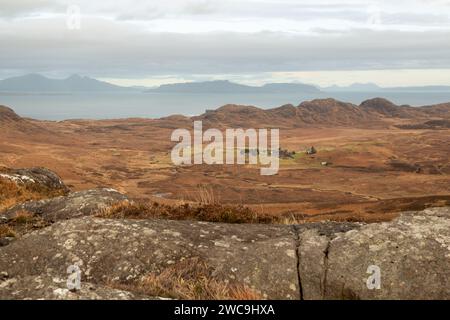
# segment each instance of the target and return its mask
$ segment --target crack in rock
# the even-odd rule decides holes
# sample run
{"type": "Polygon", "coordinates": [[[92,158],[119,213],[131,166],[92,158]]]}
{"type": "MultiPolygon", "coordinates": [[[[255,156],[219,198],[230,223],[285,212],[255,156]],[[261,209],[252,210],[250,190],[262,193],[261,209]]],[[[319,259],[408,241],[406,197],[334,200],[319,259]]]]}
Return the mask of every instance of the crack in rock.
{"type": "Polygon", "coordinates": [[[300,235],[298,230],[298,226],[294,225],[295,226],[292,226],[295,237],[295,243],[296,261],[296,265],[298,282],[299,294],[300,300],[304,300],[303,288],[301,275],[300,268],[300,258],[299,249],[301,244],[300,235]]]}

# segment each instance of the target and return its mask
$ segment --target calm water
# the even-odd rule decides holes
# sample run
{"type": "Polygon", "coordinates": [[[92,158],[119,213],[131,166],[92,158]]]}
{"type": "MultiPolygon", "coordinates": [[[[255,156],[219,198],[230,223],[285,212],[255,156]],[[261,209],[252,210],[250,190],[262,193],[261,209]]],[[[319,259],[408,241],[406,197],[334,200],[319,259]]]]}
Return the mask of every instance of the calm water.
{"type": "Polygon", "coordinates": [[[6,105],[14,109],[19,115],[44,120],[58,120],[79,118],[90,119],[103,119],[137,117],[157,118],[174,114],[193,115],[201,114],[207,109],[215,109],[227,103],[253,105],[263,108],[271,108],[290,103],[296,105],[303,101],[319,98],[326,98],[330,97],[340,100],[357,104],[367,99],[377,97],[381,95],[397,104],[409,104],[415,106],[427,105],[446,102],[450,102],[450,92],[400,93],[342,92],[337,93],[329,93],[289,95],[283,94],[191,94],[141,93],[81,93],[62,95],[32,94],[0,94],[0,105],[6,105]]]}

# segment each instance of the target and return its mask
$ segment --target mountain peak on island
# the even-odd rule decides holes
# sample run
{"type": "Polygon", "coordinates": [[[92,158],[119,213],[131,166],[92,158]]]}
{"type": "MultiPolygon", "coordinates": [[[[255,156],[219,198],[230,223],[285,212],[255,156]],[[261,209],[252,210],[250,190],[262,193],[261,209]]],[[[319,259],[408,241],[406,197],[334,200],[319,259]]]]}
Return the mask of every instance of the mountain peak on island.
{"type": "Polygon", "coordinates": [[[54,79],[38,74],[34,73],[0,80],[0,92],[20,92],[43,93],[59,93],[82,92],[111,92],[133,90],[137,89],[118,86],[109,83],[84,76],[74,74],[64,79],[54,79]]]}

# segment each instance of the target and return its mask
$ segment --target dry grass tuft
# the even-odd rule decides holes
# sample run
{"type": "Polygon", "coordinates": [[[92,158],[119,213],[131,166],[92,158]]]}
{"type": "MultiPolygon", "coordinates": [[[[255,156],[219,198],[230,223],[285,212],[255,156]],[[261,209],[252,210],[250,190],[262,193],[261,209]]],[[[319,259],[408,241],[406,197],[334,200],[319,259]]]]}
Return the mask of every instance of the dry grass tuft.
{"type": "Polygon", "coordinates": [[[34,215],[31,213],[27,211],[23,210],[16,212],[14,217],[11,220],[12,223],[17,224],[23,224],[32,223],[35,219],[34,215]]]}
{"type": "Polygon", "coordinates": [[[261,211],[257,212],[250,208],[241,205],[201,204],[191,204],[187,203],[180,205],[173,205],[161,204],[157,202],[133,202],[125,201],[116,204],[101,211],[96,216],[101,218],[116,219],[149,219],[190,220],[220,223],[234,223],[238,224],[243,223],[271,224],[292,225],[298,225],[307,223],[325,221],[348,222],[378,222],[389,221],[399,215],[397,213],[389,214],[385,214],[381,217],[373,214],[369,215],[360,214],[356,216],[348,214],[333,214],[317,216],[294,212],[288,212],[281,214],[272,214],[261,211]]]}
{"type": "MultiPolygon", "coordinates": [[[[197,258],[191,258],[179,262],[167,268],[158,274],[150,274],[137,283],[126,285],[126,289],[150,296],[157,297],[163,297],[175,299],[194,300],[262,300],[261,296],[246,286],[235,283],[231,283],[217,279],[212,276],[213,270],[204,262],[197,258]]],[[[115,287],[123,288],[125,286],[112,284],[115,287]]]]}
{"type": "Polygon", "coordinates": [[[196,197],[195,201],[203,205],[215,205],[219,204],[219,200],[217,196],[215,195],[214,191],[211,186],[204,185],[200,185],[198,186],[198,190],[196,193],[196,197]]]}
{"type": "Polygon", "coordinates": [[[271,215],[263,214],[259,214],[244,206],[226,206],[218,204],[201,204],[195,205],[189,204],[185,204],[177,206],[171,206],[157,203],[131,202],[125,201],[112,206],[98,213],[97,216],[103,218],[126,219],[141,219],[156,218],[176,220],[195,220],[212,222],[233,223],[266,223],[264,224],[274,223],[276,217],[271,215]]]}

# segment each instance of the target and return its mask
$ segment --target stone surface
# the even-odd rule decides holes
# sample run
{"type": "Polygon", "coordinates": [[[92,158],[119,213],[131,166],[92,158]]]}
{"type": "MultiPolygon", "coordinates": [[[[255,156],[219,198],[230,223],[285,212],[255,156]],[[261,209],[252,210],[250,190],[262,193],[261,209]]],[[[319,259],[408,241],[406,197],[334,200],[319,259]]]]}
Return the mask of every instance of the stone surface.
{"type": "Polygon", "coordinates": [[[314,300],[321,299],[323,296],[325,284],[326,253],[328,249],[328,245],[329,241],[327,237],[319,235],[316,229],[310,229],[300,234],[298,252],[299,263],[298,267],[301,272],[299,273],[301,286],[302,299],[307,300],[314,300]]]}
{"type": "Polygon", "coordinates": [[[0,278],[0,299],[33,299],[58,300],[131,300],[154,299],[129,292],[108,287],[96,285],[89,283],[83,283],[79,290],[70,291],[67,287],[67,278],[52,277],[45,275],[40,276],[28,276],[16,278],[0,278]]]}
{"type": "Polygon", "coordinates": [[[352,230],[356,230],[363,224],[345,222],[341,223],[333,222],[325,222],[323,223],[312,223],[296,226],[296,230],[298,235],[298,265],[301,295],[302,299],[307,300],[315,300],[324,298],[327,264],[327,259],[330,241],[338,235],[338,234],[352,230]]]}
{"type": "Polygon", "coordinates": [[[38,201],[30,201],[14,206],[0,214],[0,220],[5,221],[14,217],[17,212],[22,211],[26,211],[38,215],[47,220],[51,221],[55,221],[74,218],[91,215],[92,214],[115,203],[127,200],[126,196],[112,189],[106,189],[95,189],[71,193],[66,196],[57,197],[38,201]]]}
{"type": "Polygon", "coordinates": [[[247,225],[235,225],[182,221],[154,220],[143,221],[123,220],[114,220],[87,217],[79,219],[59,222],[47,228],[26,235],[20,240],[0,249],[0,271],[6,272],[12,277],[36,276],[65,277],[68,266],[76,263],[82,269],[84,281],[99,284],[137,280],[149,273],[158,273],[183,259],[198,257],[214,270],[215,276],[222,280],[236,281],[246,285],[265,297],[275,299],[299,299],[299,294],[296,263],[295,239],[290,226],[247,225]]]}
{"type": "Polygon", "coordinates": [[[132,292],[128,293],[108,288],[113,283],[122,283],[137,280],[150,273],[157,274],[185,259],[198,258],[214,269],[214,276],[225,281],[236,281],[252,288],[266,298],[277,299],[450,299],[450,208],[434,208],[419,212],[409,212],[390,222],[370,224],[323,222],[295,226],[273,225],[238,225],[185,221],[153,220],[115,220],[85,217],[57,222],[49,227],[26,234],[20,239],[0,249],[0,297],[17,299],[32,298],[76,298],[54,279],[67,279],[67,267],[74,264],[79,265],[82,272],[82,283],[99,288],[80,295],[89,298],[139,298],[132,292]],[[370,275],[366,271],[373,265],[379,267],[381,272],[380,289],[369,290],[366,283],[370,275]]]}
{"type": "Polygon", "coordinates": [[[418,213],[404,214],[393,222],[367,225],[357,231],[353,231],[337,236],[329,245],[327,278],[325,298],[340,299],[346,298],[357,299],[450,299],[450,208],[429,209],[418,213]],[[377,290],[368,290],[366,283],[368,276],[367,270],[370,265],[379,266],[381,273],[381,288],[377,290]]]}

